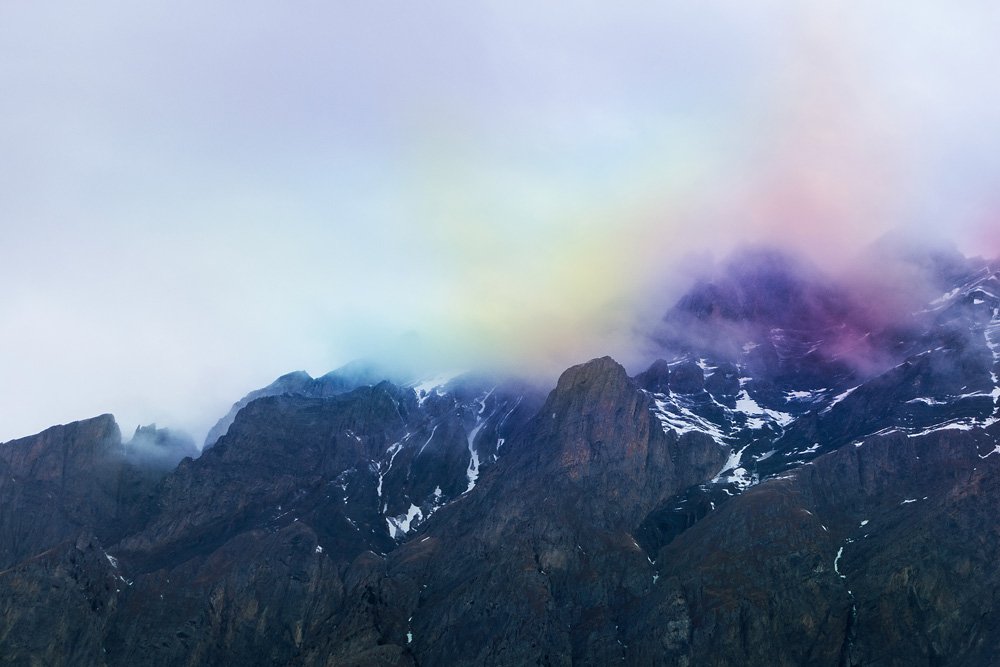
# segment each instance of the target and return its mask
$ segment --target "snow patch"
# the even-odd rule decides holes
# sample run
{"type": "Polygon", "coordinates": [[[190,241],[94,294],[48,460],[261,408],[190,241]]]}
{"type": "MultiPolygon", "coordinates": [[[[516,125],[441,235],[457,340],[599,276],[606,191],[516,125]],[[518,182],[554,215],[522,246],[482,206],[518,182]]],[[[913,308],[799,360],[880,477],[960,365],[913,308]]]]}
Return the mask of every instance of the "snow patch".
{"type": "Polygon", "coordinates": [[[418,405],[422,407],[425,401],[434,393],[440,396],[445,394],[440,388],[447,384],[465,371],[452,371],[446,372],[410,385],[416,395],[418,405]]]}
{"type": "Polygon", "coordinates": [[[469,492],[475,487],[479,474],[480,461],[478,453],[475,447],[475,440],[479,432],[485,425],[489,418],[483,418],[486,406],[486,401],[493,392],[495,388],[491,389],[478,400],[480,406],[476,416],[476,423],[468,437],[468,447],[470,454],[470,461],[466,473],[468,482],[468,486],[465,493],[469,492]]]}
{"type": "Polygon", "coordinates": [[[699,416],[677,400],[667,400],[664,395],[654,395],[655,415],[661,423],[664,432],[674,431],[679,435],[690,432],[699,432],[710,436],[720,444],[724,444],[726,436],[719,426],[699,416]]]}
{"type": "Polygon", "coordinates": [[[800,390],[794,391],[788,391],[784,393],[785,399],[787,401],[807,401],[814,400],[825,393],[827,390],[826,388],[813,391],[804,391],[800,390]]]}
{"type": "Polygon", "coordinates": [[[380,465],[378,472],[377,495],[380,500],[382,496],[383,481],[384,477],[391,469],[395,458],[398,454],[402,447],[401,442],[396,442],[386,452],[391,455],[386,468],[383,472],[380,465]]]}
{"type": "Polygon", "coordinates": [[[406,513],[393,517],[386,518],[389,534],[392,539],[398,539],[406,535],[411,529],[416,527],[424,518],[421,509],[412,502],[410,507],[406,513]]]}
{"type": "Polygon", "coordinates": [[[438,425],[435,425],[432,429],[431,433],[428,438],[418,451],[417,456],[419,457],[429,444],[432,440],[435,434],[438,425]]]}
{"type": "Polygon", "coordinates": [[[956,287],[930,302],[932,306],[941,304],[951,299],[957,295],[961,289],[961,287],[956,287]]]}
{"type": "Polygon", "coordinates": [[[760,429],[770,420],[783,427],[794,421],[794,417],[790,414],[761,407],[749,394],[746,390],[742,390],[738,396],[736,402],[736,410],[747,416],[747,424],[750,429],[760,429]]]}
{"type": "Polygon", "coordinates": [[[993,385],[993,389],[990,395],[996,403],[1000,398],[1000,381],[995,371],[996,365],[1000,363],[1000,322],[993,322],[983,330],[986,343],[993,355],[994,365],[991,371],[991,380],[993,385]]]}
{"type": "Polygon", "coordinates": [[[730,455],[727,461],[718,475],[712,479],[712,483],[730,483],[734,484],[742,491],[756,483],[756,476],[751,474],[748,470],[741,465],[743,452],[750,446],[746,445],[738,451],[734,450],[730,455]]]}
{"type": "Polygon", "coordinates": [[[827,407],[820,411],[820,415],[826,414],[830,412],[834,406],[841,402],[857,389],[860,385],[849,389],[834,397],[830,404],[827,407]]]}

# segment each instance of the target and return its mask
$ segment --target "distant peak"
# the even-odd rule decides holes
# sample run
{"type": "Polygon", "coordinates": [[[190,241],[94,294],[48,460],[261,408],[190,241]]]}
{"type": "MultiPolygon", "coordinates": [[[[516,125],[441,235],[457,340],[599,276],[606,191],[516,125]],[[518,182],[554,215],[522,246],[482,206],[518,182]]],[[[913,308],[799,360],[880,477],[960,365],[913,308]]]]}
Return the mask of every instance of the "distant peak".
{"type": "Polygon", "coordinates": [[[292,381],[309,381],[313,379],[310,374],[303,370],[297,370],[285,374],[276,379],[276,383],[292,381]]]}
{"type": "Polygon", "coordinates": [[[629,381],[628,375],[623,366],[609,356],[603,356],[569,368],[561,376],[558,383],[558,387],[568,387],[588,382],[598,378],[603,378],[629,381]]]}

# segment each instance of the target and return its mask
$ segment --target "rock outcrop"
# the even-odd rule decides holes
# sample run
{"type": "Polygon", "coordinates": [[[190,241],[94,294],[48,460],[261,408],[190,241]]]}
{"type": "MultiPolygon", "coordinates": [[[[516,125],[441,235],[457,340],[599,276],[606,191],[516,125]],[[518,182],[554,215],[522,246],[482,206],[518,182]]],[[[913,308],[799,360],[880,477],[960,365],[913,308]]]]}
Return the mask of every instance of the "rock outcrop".
{"type": "Polygon", "coordinates": [[[568,368],[548,394],[524,383],[480,374],[402,383],[342,371],[319,379],[293,373],[238,403],[219,429],[217,442],[196,457],[191,441],[168,430],[145,427],[127,445],[108,414],[0,445],[0,655],[5,663],[60,665],[496,665],[987,665],[1000,650],[1000,627],[995,610],[1000,548],[1000,276],[995,269],[943,255],[928,261],[943,292],[901,323],[866,332],[842,330],[837,319],[868,323],[856,304],[808,270],[767,254],[751,254],[748,266],[728,266],[721,278],[703,282],[667,316],[670,327],[686,321],[690,335],[659,350],[662,358],[633,378],[609,356],[568,368]],[[867,340],[862,363],[844,358],[843,343],[867,340]]]}

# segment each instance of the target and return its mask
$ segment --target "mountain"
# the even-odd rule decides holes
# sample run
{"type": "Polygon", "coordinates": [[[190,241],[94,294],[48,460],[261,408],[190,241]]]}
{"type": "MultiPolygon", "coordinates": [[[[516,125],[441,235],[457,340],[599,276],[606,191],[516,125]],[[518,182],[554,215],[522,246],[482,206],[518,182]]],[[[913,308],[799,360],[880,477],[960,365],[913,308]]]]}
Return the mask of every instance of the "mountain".
{"type": "Polygon", "coordinates": [[[359,363],[318,378],[295,372],[240,400],[214,430],[200,457],[183,435],[145,426],[126,444],[108,414],[0,445],[0,654],[9,664],[245,665],[987,665],[1000,650],[1000,620],[993,601],[1000,586],[1000,520],[1000,265],[939,250],[903,246],[889,238],[873,249],[894,279],[859,289],[856,278],[832,278],[794,258],[762,248],[741,251],[699,282],[650,329],[659,358],[634,376],[608,356],[570,367],[549,392],[511,377],[472,373],[423,379],[359,363]]]}
{"type": "Polygon", "coordinates": [[[252,391],[234,404],[228,413],[221,418],[210,430],[206,437],[204,448],[211,447],[226,433],[235,420],[237,413],[256,399],[287,394],[321,398],[335,396],[365,385],[373,385],[384,380],[393,380],[400,384],[407,384],[409,375],[396,373],[374,362],[359,360],[348,364],[318,378],[314,378],[304,371],[296,371],[281,376],[268,386],[252,391]]]}

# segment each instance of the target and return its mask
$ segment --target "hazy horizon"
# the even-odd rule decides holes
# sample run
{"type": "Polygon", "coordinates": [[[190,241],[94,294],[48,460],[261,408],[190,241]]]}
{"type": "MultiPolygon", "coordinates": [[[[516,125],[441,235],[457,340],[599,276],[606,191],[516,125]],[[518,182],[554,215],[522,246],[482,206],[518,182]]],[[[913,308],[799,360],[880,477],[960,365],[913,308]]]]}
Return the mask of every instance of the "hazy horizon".
{"type": "Polygon", "coordinates": [[[570,11],[553,3],[488,2],[369,6],[309,2],[295,6],[210,2],[7,4],[0,12],[0,230],[0,442],[101,413],[114,412],[126,436],[139,424],[153,423],[186,429],[198,439],[241,395],[295,369],[319,375],[349,361],[393,348],[403,336],[416,335],[442,365],[490,359],[553,369],[606,353],[628,341],[635,321],[669,307],[698,256],[719,258],[741,243],[777,244],[835,272],[887,230],[946,239],[970,255],[1000,255],[1000,92],[991,68],[1000,58],[1000,9],[983,1],[959,7],[885,0],[805,6],[792,0],[770,0],[752,7],[730,0],[699,5],[585,2],[570,11]]]}

